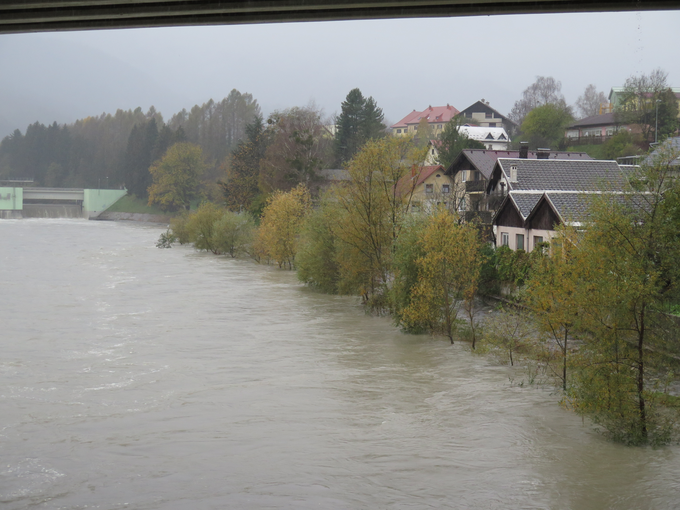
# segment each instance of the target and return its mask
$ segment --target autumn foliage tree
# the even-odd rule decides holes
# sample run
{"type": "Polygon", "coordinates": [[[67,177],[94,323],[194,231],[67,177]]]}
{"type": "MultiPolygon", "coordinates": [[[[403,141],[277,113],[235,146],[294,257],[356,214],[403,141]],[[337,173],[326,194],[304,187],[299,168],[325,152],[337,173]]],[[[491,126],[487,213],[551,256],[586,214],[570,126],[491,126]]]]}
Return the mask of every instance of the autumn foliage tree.
{"type": "Polygon", "coordinates": [[[331,156],[331,148],[332,140],[328,136],[319,111],[313,108],[300,108],[296,107],[280,112],[274,112],[267,121],[266,135],[269,139],[265,153],[260,163],[259,188],[264,193],[269,193],[275,190],[290,190],[302,183],[309,189],[315,179],[318,171],[326,167],[331,156]]]}
{"type": "MultiPolygon", "coordinates": [[[[568,264],[554,283],[564,291],[558,300],[554,299],[541,311],[555,318],[554,323],[565,335],[577,317],[578,336],[582,343],[577,356],[573,358],[573,373],[566,400],[571,407],[599,424],[614,438],[626,443],[666,442],[677,418],[677,413],[665,406],[665,379],[668,365],[677,353],[675,330],[662,312],[668,299],[676,299],[680,280],[676,255],[680,253],[679,214],[680,180],[672,163],[678,152],[666,151],[638,173],[629,177],[630,186],[621,194],[601,194],[594,197],[583,232],[557,238],[563,246],[569,245],[568,264]]],[[[563,264],[555,261],[556,268],[563,264]]]]}
{"type": "Polygon", "coordinates": [[[444,334],[453,344],[459,316],[463,311],[466,302],[471,306],[476,294],[482,261],[481,256],[482,243],[477,229],[472,225],[459,223],[456,217],[443,209],[431,217],[418,241],[423,254],[416,262],[418,269],[418,281],[412,290],[412,297],[409,306],[403,311],[403,319],[407,325],[424,324],[433,332],[444,334]]]}
{"type": "Polygon", "coordinates": [[[171,146],[161,160],[153,164],[149,170],[153,180],[152,184],[149,188],[149,205],[158,204],[163,210],[174,211],[182,209],[189,209],[191,200],[198,197],[200,178],[205,168],[201,148],[193,144],[184,142],[171,146]]]}
{"type": "Polygon", "coordinates": [[[292,270],[295,266],[295,260],[298,249],[299,237],[304,221],[311,209],[311,200],[309,192],[304,185],[300,185],[287,192],[279,190],[271,195],[264,210],[258,235],[260,243],[269,257],[278,263],[279,267],[287,267],[292,270]]]}
{"type": "Polygon", "coordinates": [[[349,180],[336,188],[337,216],[333,229],[340,242],[338,246],[340,271],[339,291],[345,293],[361,294],[366,302],[371,301],[378,308],[384,306],[373,299],[383,296],[391,273],[391,262],[394,244],[400,233],[405,217],[410,212],[415,181],[409,178],[413,169],[421,168],[427,149],[414,149],[410,139],[392,137],[369,141],[348,165],[349,180]]]}

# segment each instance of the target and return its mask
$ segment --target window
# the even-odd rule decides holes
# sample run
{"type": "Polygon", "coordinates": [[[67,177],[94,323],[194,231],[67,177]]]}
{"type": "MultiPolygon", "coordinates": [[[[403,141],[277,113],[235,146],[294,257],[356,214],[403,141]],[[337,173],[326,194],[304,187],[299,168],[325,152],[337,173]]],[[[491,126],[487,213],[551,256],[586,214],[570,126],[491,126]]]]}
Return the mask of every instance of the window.
{"type": "Polygon", "coordinates": [[[397,133],[401,133],[403,131],[401,129],[397,129],[397,133]]]}
{"type": "Polygon", "coordinates": [[[497,124],[494,122],[492,122],[488,124],[488,127],[497,127],[497,124]]]}
{"type": "Polygon", "coordinates": [[[524,250],[524,235],[522,234],[516,234],[516,250],[524,250]]]}
{"type": "Polygon", "coordinates": [[[504,246],[509,246],[509,234],[504,232],[502,233],[501,234],[501,245],[504,246]]]}
{"type": "Polygon", "coordinates": [[[442,187],[442,193],[450,193],[450,185],[448,184],[443,184],[442,187]]]}
{"type": "Polygon", "coordinates": [[[467,172],[466,170],[462,170],[461,173],[461,180],[462,182],[466,182],[467,178],[467,172]]]}
{"type": "MultiPolygon", "coordinates": [[[[538,244],[543,243],[543,237],[541,236],[534,236],[533,241],[533,245],[535,250],[536,249],[538,244]]],[[[540,247],[539,248],[540,250],[540,247]]]]}
{"type": "Polygon", "coordinates": [[[486,112],[484,117],[488,119],[493,118],[493,113],[491,112],[486,112]]]}
{"type": "Polygon", "coordinates": [[[433,184],[426,184],[425,191],[427,193],[433,193],[433,184]]]}

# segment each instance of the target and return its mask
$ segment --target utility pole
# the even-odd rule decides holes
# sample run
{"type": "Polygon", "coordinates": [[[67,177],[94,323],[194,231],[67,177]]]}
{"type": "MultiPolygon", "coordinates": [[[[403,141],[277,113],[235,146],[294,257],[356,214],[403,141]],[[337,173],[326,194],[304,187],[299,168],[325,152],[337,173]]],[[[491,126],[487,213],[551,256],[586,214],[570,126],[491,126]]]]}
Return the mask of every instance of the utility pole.
{"type": "Polygon", "coordinates": [[[655,131],[655,144],[659,143],[658,142],[658,106],[661,101],[662,100],[657,99],[655,105],[656,112],[655,131]]]}

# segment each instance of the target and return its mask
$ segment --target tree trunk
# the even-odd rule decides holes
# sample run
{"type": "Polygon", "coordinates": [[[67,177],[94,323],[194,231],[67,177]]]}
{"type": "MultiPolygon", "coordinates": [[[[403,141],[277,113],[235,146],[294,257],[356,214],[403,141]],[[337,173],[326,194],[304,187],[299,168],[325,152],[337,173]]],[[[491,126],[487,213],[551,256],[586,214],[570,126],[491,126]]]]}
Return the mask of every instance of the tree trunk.
{"type": "Polygon", "coordinates": [[[638,370],[637,387],[639,404],[641,431],[643,439],[647,439],[646,409],[644,395],[644,345],[645,323],[645,312],[644,306],[640,314],[640,327],[638,339],[638,370]]]}

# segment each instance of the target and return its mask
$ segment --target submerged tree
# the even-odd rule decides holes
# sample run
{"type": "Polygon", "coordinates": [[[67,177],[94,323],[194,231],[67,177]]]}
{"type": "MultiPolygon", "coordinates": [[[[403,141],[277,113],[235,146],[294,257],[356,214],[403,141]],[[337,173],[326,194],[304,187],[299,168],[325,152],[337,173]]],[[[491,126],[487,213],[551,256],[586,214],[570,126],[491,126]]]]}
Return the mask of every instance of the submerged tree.
{"type": "Polygon", "coordinates": [[[294,268],[296,255],[298,250],[299,236],[305,220],[311,209],[311,200],[308,189],[303,185],[299,185],[288,192],[277,191],[271,195],[264,210],[258,236],[262,246],[269,257],[277,262],[280,267],[294,268]]]}
{"type": "Polygon", "coordinates": [[[403,314],[405,322],[409,325],[425,324],[432,332],[445,334],[453,344],[457,321],[465,303],[472,307],[478,284],[481,265],[481,242],[478,230],[470,224],[460,224],[455,216],[442,209],[431,218],[419,239],[423,255],[415,261],[418,267],[418,282],[413,289],[411,301],[403,314]]]}
{"type": "Polygon", "coordinates": [[[678,199],[680,192],[680,181],[671,163],[679,154],[666,151],[638,175],[631,177],[631,184],[624,194],[611,195],[601,194],[594,200],[588,221],[571,254],[576,269],[569,277],[575,280],[573,287],[578,307],[580,336],[584,343],[580,350],[578,366],[567,400],[575,410],[589,416],[617,439],[629,443],[664,442],[677,416],[663,409],[663,379],[669,351],[674,349],[661,310],[671,295],[676,297],[680,275],[676,257],[680,250],[678,199]]]}
{"type": "MultiPolygon", "coordinates": [[[[415,150],[409,138],[392,137],[369,141],[348,165],[349,180],[335,189],[335,199],[339,205],[334,231],[341,242],[338,246],[341,278],[338,284],[342,293],[354,293],[362,295],[366,302],[383,295],[391,273],[391,262],[394,244],[402,228],[404,219],[410,210],[415,181],[410,174],[417,174],[422,165],[427,150],[415,150]]],[[[385,304],[373,301],[379,309],[385,304]]]]}

